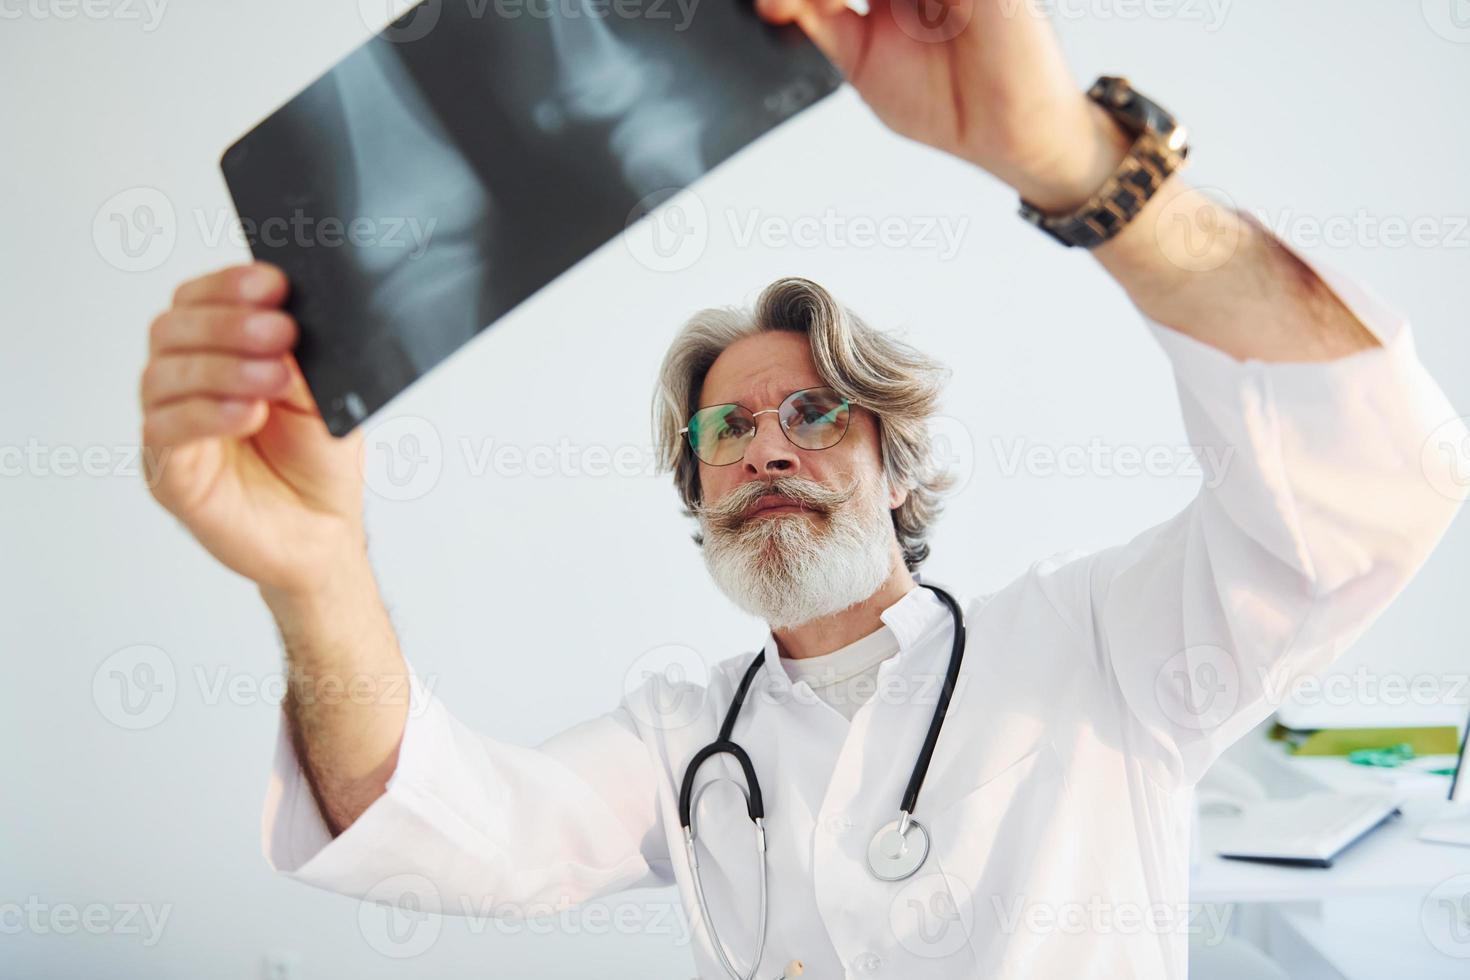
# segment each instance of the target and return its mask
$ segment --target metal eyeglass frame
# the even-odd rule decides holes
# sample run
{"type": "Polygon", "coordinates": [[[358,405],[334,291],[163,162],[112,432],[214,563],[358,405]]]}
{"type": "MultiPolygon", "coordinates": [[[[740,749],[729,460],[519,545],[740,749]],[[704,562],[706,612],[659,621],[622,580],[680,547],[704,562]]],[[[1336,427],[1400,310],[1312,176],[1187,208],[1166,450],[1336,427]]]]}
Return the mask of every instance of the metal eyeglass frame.
{"type": "MultiPolygon", "coordinates": [[[[808,452],[823,451],[834,447],[842,442],[851,427],[850,416],[838,439],[829,446],[812,449],[799,444],[791,437],[780,411],[792,398],[805,392],[821,390],[830,391],[842,401],[847,411],[862,406],[844,397],[829,385],[818,385],[795,390],[787,394],[775,408],[753,411],[737,402],[716,403],[695,409],[695,415],[707,409],[729,405],[742,409],[749,414],[755,426],[746,441],[746,449],[758,433],[758,415],[774,413],[778,415],[778,424],[783,435],[791,445],[808,452]]],[[[744,459],[744,453],[727,463],[711,463],[701,457],[690,439],[686,438],[686,443],[697,460],[711,466],[724,466],[733,465],[744,459]]],[[[679,434],[686,436],[691,431],[692,425],[687,425],[679,430],[679,434]]],[[[694,416],[689,417],[692,424],[694,416]]]]}

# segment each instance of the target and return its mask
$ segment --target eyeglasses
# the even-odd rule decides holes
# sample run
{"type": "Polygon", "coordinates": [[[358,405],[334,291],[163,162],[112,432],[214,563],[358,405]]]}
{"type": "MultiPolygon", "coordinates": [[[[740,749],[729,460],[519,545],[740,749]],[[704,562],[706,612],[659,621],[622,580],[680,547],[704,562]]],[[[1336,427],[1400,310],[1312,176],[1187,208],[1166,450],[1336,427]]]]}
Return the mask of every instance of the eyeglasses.
{"type": "Polygon", "coordinates": [[[828,387],[814,387],[791,392],[777,408],[753,412],[735,403],[713,405],[698,409],[679,433],[687,434],[690,445],[697,457],[709,465],[722,466],[740,461],[756,432],[756,415],[777,413],[782,431],[790,442],[799,448],[813,450],[830,448],[842,440],[849,426],[850,402],[828,387]]]}

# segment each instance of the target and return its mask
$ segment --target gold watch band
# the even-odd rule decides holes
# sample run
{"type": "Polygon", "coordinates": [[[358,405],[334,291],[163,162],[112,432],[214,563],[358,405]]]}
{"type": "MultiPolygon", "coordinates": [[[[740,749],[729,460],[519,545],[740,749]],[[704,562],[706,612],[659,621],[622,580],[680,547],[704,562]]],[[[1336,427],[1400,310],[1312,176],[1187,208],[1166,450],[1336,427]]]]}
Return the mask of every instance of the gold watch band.
{"type": "Polygon", "coordinates": [[[1127,156],[1103,185],[1081,206],[1063,215],[1048,214],[1022,198],[1020,215],[1064,245],[1093,248],[1118,234],[1157,191],[1167,177],[1182,167],[1189,153],[1185,131],[1166,111],[1131,88],[1125,77],[1102,76],[1087,94],[1104,107],[1135,137],[1127,156]]]}

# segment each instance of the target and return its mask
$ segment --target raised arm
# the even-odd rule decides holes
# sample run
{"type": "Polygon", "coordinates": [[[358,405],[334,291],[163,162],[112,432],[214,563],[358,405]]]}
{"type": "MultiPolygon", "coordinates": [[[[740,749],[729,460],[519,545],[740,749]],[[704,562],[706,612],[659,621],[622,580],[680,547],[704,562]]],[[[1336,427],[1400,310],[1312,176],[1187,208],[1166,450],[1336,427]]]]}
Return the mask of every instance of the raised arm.
{"type": "Polygon", "coordinates": [[[289,684],[286,705],[319,802],[334,832],[346,827],[381,793],[393,768],[407,710],[406,669],[368,564],[362,518],[361,430],[340,441],[328,433],[291,352],[297,340],[297,325],[281,308],[288,290],[284,275],[271,265],[231,267],[181,284],[171,307],[154,320],[140,390],[149,486],[156,499],[223,564],[255,582],[274,615],[286,645],[289,684]]]}
{"type": "Polygon", "coordinates": [[[287,694],[283,707],[293,748],[309,780],[315,801],[333,837],[351,825],[384,791],[395,770],[409,707],[409,673],[364,551],[356,551],[344,557],[320,583],[305,591],[286,591],[262,586],[260,591],[274,617],[287,652],[287,694]]]}
{"type": "MultiPolygon", "coordinates": [[[[1176,171],[1118,234],[1091,250],[1149,321],[1174,368],[1190,444],[1229,462],[1218,485],[1204,487],[1185,511],[1123,545],[1035,574],[1045,606],[1069,621],[1104,676],[1091,717],[1132,719],[1121,729],[1179,781],[1193,782],[1229,742],[1265,717],[1296,677],[1322,668],[1358,636],[1419,569],[1456,513],[1466,488],[1451,473],[1466,428],[1416,357],[1408,324],[1330,270],[1310,267],[1252,219],[1190,188],[1176,171]]],[[[881,120],[894,131],[972,163],[998,178],[1046,214],[1066,214],[1086,202],[1118,168],[1131,139],[1067,69],[1047,17],[1028,0],[872,0],[866,17],[845,8],[844,0],[757,0],[760,13],[773,23],[796,22],[838,66],[881,120]]],[[[1151,95],[1166,105],[1169,95],[1150,82],[1151,95]]]]}
{"type": "Polygon", "coordinates": [[[259,264],[228,269],[185,283],[151,328],[148,363],[142,375],[143,439],[151,492],[216,559],[256,583],[285,640],[289,683],[264,821],[265,852],[274,867],[321,887],[363,896],[397,875],[416,874],[433,883],[438,895],[423,896],[428,911],[481,912],[488,896],[502,909],[578,901],[643,882],[667,880],[667,854],[658,811],[655,770],[627,705],[561,732],[536,747],[517,746],[469,731],[413,676],[373,580],[363,525],[362,429],[341,440],[329,435],[292,354],[299,329],[281,308],[288,286],[279,268],[259,264]]]}
{"type": "MultiPolygon", "coordinates": [[[[1131,142],[1123,128],[1092,100],[1067,68],[1046,14],[1027,0],[872,0],[866,17],[846,8],[843,0],[759,0],[758,9],[770,22],[797,22],[843,72],[882,121],[897,133],[950,153],[989,172],[1047,213],[1065,213],[1087,201],[1117,168],[1131,142]]],[[[1176,172],[1118,235],[1092,252],[1147,316],[1242,360],[1320,362],[1377,345],[1377,340],[1313,273],[1256,221],[1192,188],[1176,172]]],[[[1154,92],[1165,103],[1168,92],[1154,92]]]]}

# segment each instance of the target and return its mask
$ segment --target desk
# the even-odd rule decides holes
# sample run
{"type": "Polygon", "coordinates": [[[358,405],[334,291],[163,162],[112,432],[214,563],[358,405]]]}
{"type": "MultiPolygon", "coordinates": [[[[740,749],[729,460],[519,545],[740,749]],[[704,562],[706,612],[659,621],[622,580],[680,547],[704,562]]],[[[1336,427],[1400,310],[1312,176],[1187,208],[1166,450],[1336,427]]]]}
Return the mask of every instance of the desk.
{"type": "Polygon", "coordinates": [[[1422,825],[1445,816],[1448,780],[1410,776],[1405,779],[1338,759],[1290,757],[1276,743],[1247,745],[1235,761],[1261,775],[1264,784],[1279,788],[1285,779],[1295,779],[1299,790],[1328,789],[1345,792],[1381,787],[1390,778],[1405,796],[1400,817],[1375,830],[1343,852],[1329,869],[1286,867],[1222,859],[1215,855],[1212,843],[1229,816],[1200,818],[1201,860],[1190,876],[1192,902],[1251,906],[1248,914],[1231,917],[1237,935],[1257,945],[1295,980],[1433,980],[1470,977],[1470,848],[1417,840],[1422,825]],[[1463,928],[1450,922],[1457,909],[1464,913],[1463,928]],[[1439,900],[1449,895],[1458,905],[1452,908],[1439,900]]]}
{"type": "Polygon", "coordinates": [[[1348,980],[1460,980],[1470,977],[1470,928],[1451,924],[1448,910],[1433,897],[1427,904],[1417,893],[1380,896],[1330,899],[1316,908],[1276,907],[1269,940],[1275,958],[1294,980],[1315,980],[1319,977],[1348,980]]]}
{"type": "Polygon", "coordinates": [[[1397,891],[1427,892],[1434,885],[1457,874],[1470,874],[1470,848],[1416,840],[1420,827],[1442,815],[1447,804],[1440,799],[1420,797],[1404,801],[1403,815],[1378,828],[1343,852],[1329,869],[1284,867],[1220,858],[1214,854],[1211,842],[1219,825],[1230,817],[1205,817],[1199,822],[1205,851],[1191,878],[1191,900],[1206,903],[1293,902],[1397,891]]]}

